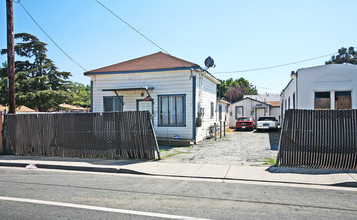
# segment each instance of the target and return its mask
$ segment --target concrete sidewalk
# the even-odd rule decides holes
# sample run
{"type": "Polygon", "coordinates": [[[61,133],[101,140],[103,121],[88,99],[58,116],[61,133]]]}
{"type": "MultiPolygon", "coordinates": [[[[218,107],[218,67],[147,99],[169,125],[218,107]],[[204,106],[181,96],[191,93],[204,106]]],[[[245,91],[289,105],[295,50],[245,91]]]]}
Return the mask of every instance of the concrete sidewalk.
{"type": "Polygon", "coordinates": [[[268,182],[300,184],[334,186],[357,187],[357,171],[347,170],[333,170],[311,169],[294,168],[272,167],[261,167],[249,166],[227,165],[199,164],[187,163],[172,163],[157,161],[142,161],[138,160],[134,161],[107,160],[93,159],[60,158],[58,157],[34,157],[12,156],[0,155],[0,166],[15,167],[25,167],[29,164],[36,164],[38,168],[86,171],[99,172],[118,173],[178,177],[231,180],[254,181],[268,182]]]}

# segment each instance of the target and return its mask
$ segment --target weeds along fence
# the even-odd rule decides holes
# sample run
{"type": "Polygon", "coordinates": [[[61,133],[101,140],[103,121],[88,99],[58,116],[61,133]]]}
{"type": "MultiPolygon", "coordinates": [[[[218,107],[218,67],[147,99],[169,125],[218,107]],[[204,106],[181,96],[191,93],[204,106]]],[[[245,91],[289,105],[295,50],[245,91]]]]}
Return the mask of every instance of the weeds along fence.
{"type": "Polygon", "coordinates": [[[357,110],[286,110],[283,126],[281,133],[281,137],[277,162],[281,166],[304,167],[315,168],[338,169],[357,169],[357,110]]]}
{"type": "Polygon", "coordinates": [[[150,113],[145,111],[135,112],[88,113],[50,113],[28,114],[8,114],[4,115],[3,131],[3,149],[5,154],[11,154],[27,156],[51,156],[110,159],[154,159],[157,145],[156,137],[152,126],[150,113]]]}

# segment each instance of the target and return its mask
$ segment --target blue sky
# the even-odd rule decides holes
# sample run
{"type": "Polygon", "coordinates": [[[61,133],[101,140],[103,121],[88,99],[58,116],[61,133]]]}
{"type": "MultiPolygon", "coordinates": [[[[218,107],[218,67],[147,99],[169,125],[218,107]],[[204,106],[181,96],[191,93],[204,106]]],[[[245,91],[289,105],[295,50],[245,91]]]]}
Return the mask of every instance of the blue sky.
{"type": "MultiPolygon", "coordinates": [[[[105,5],[172,55],[204,66],[204,59],[210,55],[215,61],[216,68],[208,70],[219,79],[244,77],[257,86],[259,92],[280,92],[290,80],[290,71],[323,64],[330,56],[306,62],[283,67],[250,72],[226,73],[222,72],[252,69],[294,62],[336,52],[341,47],[357,46],[357,29],[355,29],[357,1],[351,0],[301,0],[297,1],[275,0],[266,1],[210,0],[149,0],[99,0],[105,5]]],[[[94,0],[20,0],[24,6],[48,34],[75,60],[87,70],[91,70],[157,52],[159,49],[132,30],[107,11],[94,0]]],[[[14,2],[14,17],[15,33],[27,32],[34,35],[48,44],[48,55],[56,64],[60,71],[71,71],[73,81],[89,84],[89,77],[83,76],[83,70],[66,57],[31,20],[18,3],[14,2]]],[[[6,48],[6,7],[5,0],[0,2],[1,47],[6,48]]],[[[0,56],[0,63],[6,61],[6,56],[0,56]]]]}

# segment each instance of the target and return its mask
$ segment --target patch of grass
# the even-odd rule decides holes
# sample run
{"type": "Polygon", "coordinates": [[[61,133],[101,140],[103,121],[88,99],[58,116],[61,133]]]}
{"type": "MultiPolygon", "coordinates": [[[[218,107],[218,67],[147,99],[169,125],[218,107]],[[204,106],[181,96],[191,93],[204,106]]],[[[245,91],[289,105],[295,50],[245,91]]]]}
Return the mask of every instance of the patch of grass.
{"type": "Polygon", "coordinates": [[[192,154],[192,152],[188,152],[176,151],[176,150],[172,153],[168,154],[161,158],[163,159],[167,159],[169,157],[174,156],[180,154],[192,154]]]}
{"type": "Polygon", "coordinates": [[[265,162],[264,160],[263,165],[275,165],[276,163],[276,158],[265,158],[265,162]]]}

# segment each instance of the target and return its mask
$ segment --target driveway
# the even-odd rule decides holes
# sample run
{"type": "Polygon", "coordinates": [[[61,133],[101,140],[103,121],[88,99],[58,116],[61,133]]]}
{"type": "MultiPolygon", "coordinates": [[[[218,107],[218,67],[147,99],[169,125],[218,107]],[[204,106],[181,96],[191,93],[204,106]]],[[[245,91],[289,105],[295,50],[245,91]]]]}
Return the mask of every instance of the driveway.
{"type": "Polygon", "coordinates": [[[243,131],[235,131],[227,133],[226,137],[215,141],[212,139],[191,147],[177,147],[173,148],[167,147],[160,147],[161,155],[164,158],[162,162],[192,163],[203,164],[224,164],[250,166],[267,166],[272,164],[276,158],[278,151],[280,132],[277,131],[271,132],[243,131]]]}

